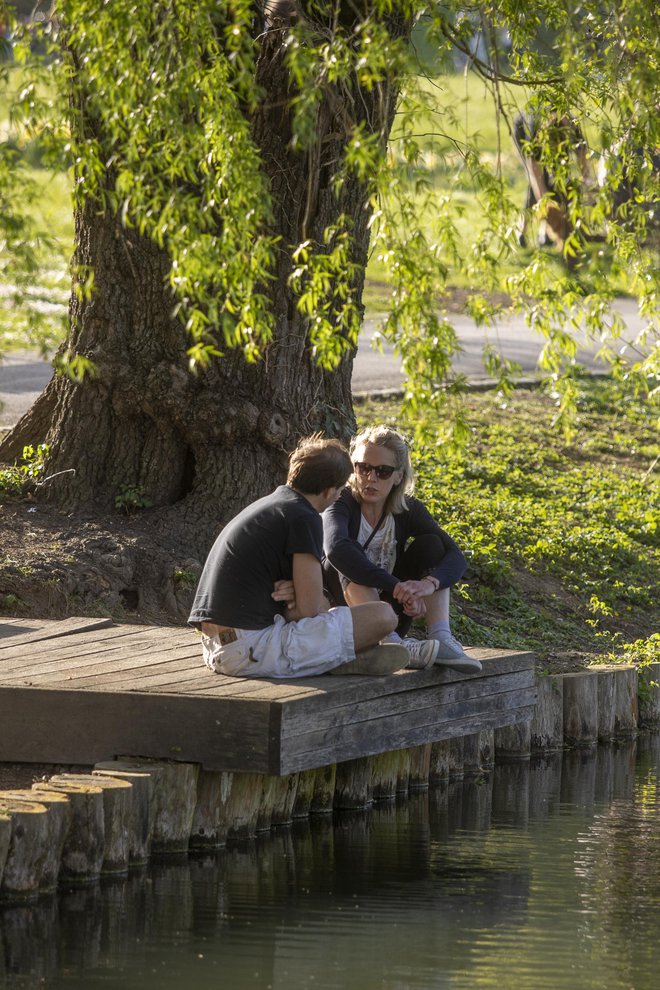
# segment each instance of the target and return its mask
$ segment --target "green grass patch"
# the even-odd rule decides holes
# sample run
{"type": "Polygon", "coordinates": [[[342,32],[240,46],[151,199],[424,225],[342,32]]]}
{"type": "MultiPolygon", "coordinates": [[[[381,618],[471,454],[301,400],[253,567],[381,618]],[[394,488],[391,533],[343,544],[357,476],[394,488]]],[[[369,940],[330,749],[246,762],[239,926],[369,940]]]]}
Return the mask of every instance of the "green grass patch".
{"type": "MultiPolygon", "coordinates": [[[[466,578],[453,595],[453,628],[467,645],[533,650],[544,668],[557,669],[634,654],[646,663],[659,659],[658,612],[660,510],[657,459],[660,453],[656,422],[649,418],[648,407],[624,394],[613,381],[580,380],[575,438],[569,441],[554,428],[555,403],[540,391],[518,390],[505,404],[496,393],[473,393],[466,398],[469,439],[461,451],[442,445],[415,446],[414,457],[418,474],[417,492],[440,523],[460,544],[471,563],[466,578]]],[[[360,407],[362,423],[385,421],[405,429],[393,407],[379,402],[360,407]]]]}

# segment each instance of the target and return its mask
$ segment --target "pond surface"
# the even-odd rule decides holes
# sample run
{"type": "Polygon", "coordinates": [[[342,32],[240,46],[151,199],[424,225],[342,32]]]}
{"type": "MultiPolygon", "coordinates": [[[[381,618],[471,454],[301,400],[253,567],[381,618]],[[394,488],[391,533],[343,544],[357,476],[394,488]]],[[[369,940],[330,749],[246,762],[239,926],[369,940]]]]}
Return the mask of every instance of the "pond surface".
{"type": "Polygon", "coordinates": [[[271,990],[479,990],[656,990],[660,984],[660,736],[642,736],[634,743],[499,767],[485,777],[449,781],[445,787],[395,803],[378,805],[366,814],[316,820],[268,835],[254,843],[210,855],[161,861],[127,879],[59,893],[34,904],[0,909],[0,986],[12,990],[38,987],[103,990],[271,990]]]}

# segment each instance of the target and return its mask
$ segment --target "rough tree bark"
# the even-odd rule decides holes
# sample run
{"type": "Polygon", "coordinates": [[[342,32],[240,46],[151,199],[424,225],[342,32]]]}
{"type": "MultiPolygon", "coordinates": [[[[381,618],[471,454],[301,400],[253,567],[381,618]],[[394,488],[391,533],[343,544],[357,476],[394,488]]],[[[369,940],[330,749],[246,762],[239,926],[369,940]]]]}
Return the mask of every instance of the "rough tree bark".
{"type": "MultiPolygon", "coordinates": [[[[350,385],[353,357],[349,352],[335,372],[326,372],[315,363],[309,344],[309,321],[297,311],[289,277],[294,267],[290,248],[306,237],[321,244],[324,229],[344,213],[354,219],[353,260],[358,263],[357,296],[361,299],[369,238],[365,185],[353,176],[336,196],[331,187],[346,137],[346,96],[329,88],[319,109],[317,145],[307,153],[291,149],[290,82],[283,57],[286,26],[265,33],[257,64],[258,81],[266,94],[253,119],[253,131],[272,190],[275,228],[281,239],[275,280],[266,288],[276,317],[274,338],[260,362],[250,365],[239,352],[231,352],[197,375],[189,374],[186,353],[189,342],[180,321],[172,317],[173,300],[166,286],[169,263],[166,252],[90,202],[75,219],[75,264],[94,270],[94,293],[88,300],[72,294],[69,351],[92,359],[100,374],[77,384],[62,376],[52,380],[35,411],[27,414],[0,449],[0,459],[19,456],[24,443],[46,442],[51,445],[42,497],[68,512],[110,512],[123,484],[143,492],[154,506],[141,516],[145,529],[160,536],[163,546],[202,560],[218,530],[238,510],[282,481],[287,454],[300,437],[317,430],[347,438],[354,427],[350,385]]],[[[388,136],[398,92],[393,84],[354,94],[351,113],[359,113],[373,132],[388,136]]],[[[149,567],[128,577],[125,566],[121,580],[135,586],[146,581],[159,586],[152,551],[149,567]]]]}

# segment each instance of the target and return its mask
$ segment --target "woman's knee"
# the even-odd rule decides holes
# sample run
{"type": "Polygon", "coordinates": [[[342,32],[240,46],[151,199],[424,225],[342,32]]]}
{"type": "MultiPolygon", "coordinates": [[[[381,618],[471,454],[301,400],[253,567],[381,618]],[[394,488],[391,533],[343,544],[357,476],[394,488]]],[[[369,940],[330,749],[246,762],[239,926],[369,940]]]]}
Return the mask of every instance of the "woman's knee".
{"type": "Polygon", "coordinates": [[[364,604],[379,601],[379,595],[377,589],[364,586],[349,582],[343,588],[345,600],[350,605],[364,604]]]}
{"type": "Polygon", "coordinates": [[[440,564],[446,554],[446,550],[441,539],[434,534],[429,534],[422,539],[413,539],[403,554],[400,567],[397,572],[402,580],[414,579],[419,580],[440,564]]]}

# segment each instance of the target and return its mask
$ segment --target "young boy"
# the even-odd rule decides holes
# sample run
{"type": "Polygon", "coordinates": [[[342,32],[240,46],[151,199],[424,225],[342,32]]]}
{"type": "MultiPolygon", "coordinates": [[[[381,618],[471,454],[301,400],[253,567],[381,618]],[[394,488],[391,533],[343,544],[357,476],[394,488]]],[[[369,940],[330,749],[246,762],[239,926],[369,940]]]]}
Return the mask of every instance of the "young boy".
{"type": "Polygon", "coordinates": [[[188,622],[201,630],[204,661],[214,671],[235,676],[289,678],[331,673],[386,674],[405,667],[409,659],[406,649],[396,644],[376,645],[396,627],[397,617],[389,604],[377,601],[350,607],[330,608],[324,595],[322,577],[323,531],[320,513],[336,500],[353,470],[349,454],[339,442],[314,436],[302,441],[290,457],[287,483],[243,509],[221,532],[207,557],[188,622]]]}

